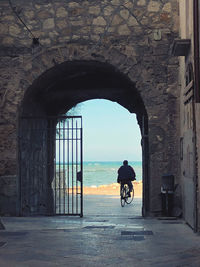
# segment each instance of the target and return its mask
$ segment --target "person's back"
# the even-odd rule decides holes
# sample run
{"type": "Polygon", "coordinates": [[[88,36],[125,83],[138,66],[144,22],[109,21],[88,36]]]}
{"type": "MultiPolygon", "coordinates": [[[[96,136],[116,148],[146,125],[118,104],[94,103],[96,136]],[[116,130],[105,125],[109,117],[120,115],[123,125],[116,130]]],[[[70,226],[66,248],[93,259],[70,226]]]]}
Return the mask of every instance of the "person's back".
{"type": "Polygon", "coordinates": [[[131,181],[135,180],[135,175],[136,177],[134,169],[130,166],[128,165],[128,161],[126,160],[123,161],[123,166],[121,166],[118,170],[118,175],[117,182],[121,184],[121,185],[128,184],[129,188],[129,196],[131,191],[132,193],[133,187],[132,183],[131,181]]]}
{"type": "Polygon", "coordinates": [[[118,170],[118,180],[121,181],[125,180],[132,181],[135,179],[135,173],[134,169],[130,166],[129,167],[128,162],[129,161],[125,160],[124,159],[123,166],[121,166],[118,170]]]}
{"type": "Polygon", "coordinates": [[[123,180],[132,180],[131,177],[132,179],[135,175],[134,171],[132,167],[128,165],[124,165],[120,167],[118,171],[119,178],[123,180]]]}

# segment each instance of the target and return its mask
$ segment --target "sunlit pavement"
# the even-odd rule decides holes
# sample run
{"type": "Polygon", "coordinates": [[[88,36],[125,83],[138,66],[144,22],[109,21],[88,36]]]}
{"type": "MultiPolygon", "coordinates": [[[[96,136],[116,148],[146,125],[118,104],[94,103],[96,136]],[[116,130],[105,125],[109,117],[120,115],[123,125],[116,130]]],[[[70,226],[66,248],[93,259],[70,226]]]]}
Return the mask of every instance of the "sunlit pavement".
{"type": "Polygon", "coordinates": [[[196,234],[181,220],[173,220],[145,219],[141,217],[141,199],[135,199],[133,204],[128,205],[122,208],[118,197],[98,196],[84,196],[84,218],[59,216],[55,217],[29,217],[23,218],[3,217],[2,221],[6,229],[0,231],[0,266],[92,266],[175,266],[179,267],[186,266],[200,266],[200,237],[196,234]]]}

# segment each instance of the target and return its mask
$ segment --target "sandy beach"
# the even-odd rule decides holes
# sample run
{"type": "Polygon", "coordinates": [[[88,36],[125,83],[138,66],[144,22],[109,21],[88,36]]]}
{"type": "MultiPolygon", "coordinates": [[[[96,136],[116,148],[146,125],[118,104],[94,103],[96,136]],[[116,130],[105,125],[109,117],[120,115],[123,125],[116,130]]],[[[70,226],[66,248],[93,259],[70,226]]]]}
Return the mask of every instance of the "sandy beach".
{"type": "MultiPolygon", "coordinates": [[[[94,186],[88,187],[84,187],[83,189],[83,193],[86,195],[119,195],[119,189],[120,185],[117,183],[112,183],[114,184],[106,185],[94,186]]],[[[134,181],[133,183],[134,189],[134,196],[140,198],[142,198],[142,182],[138,182],[134,181]]]]}

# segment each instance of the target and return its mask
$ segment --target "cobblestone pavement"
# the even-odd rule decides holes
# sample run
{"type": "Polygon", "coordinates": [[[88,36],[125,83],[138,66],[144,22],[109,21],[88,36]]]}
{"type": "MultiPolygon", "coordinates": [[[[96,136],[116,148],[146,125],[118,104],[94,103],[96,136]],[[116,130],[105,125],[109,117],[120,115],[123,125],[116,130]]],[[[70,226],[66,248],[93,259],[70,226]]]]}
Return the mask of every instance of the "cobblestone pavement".
{"type": "Polygon", "coordinates": [[[18,266],[95,266],[147,266],[175,266],[179,267],[186,266],[200,266],[200,237],[192,232],[192,230],[181,220],[161,220],[153,218],[143,219],[140,213],[141,207],[141,200],[137,199],[131,204],[121,208],[118,197],[94,196],[86,196],[84,204],[85,214],[83,218],[58,216],[54,217],[28,217],[24,218],[16,217],[3,217],[2,220],[6,230],[0,230],[0,267],[9,266],[9,267],[18,266]]]}

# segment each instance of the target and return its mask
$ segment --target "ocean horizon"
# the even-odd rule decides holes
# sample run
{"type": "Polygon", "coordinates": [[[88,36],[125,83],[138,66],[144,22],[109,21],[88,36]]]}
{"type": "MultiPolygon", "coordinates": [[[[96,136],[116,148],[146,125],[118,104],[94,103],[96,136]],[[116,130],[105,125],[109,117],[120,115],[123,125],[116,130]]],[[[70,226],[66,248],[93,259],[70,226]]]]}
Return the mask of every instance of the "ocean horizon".
{"type": "MultiPolygon", "coordinates": [[[[83,185],[86,186],[92,186],[107,185],[118,182],[117,181],[117,172],[122,163],[121,161],[84,161],[83,164],[83,185]]],[[[129,161],[129,165],[130,165],[134,168],[136,175],[136,181],[142,181],[142,162],[140,161],[129,161]]]]}
{"type": "MultiPolygon", "coordinates": [[[[101,185],[109,185],[117,182],[117,172],[120,167],[123,163],[120,161],[84,161],[83,164],[83,186],[90,187],[97,187],[101,185]]],[[[134,168],[136,175],[136,181],[142,181],[142,162],[140,161],[129,161],[129,165],[130,165],[134,168]]],[[[64,164],[60,162],[61,170],[62,172],[64,165],[64,164]]],[[[57,163],[57,166],[59,166],[59,163],[57,163]]]]}

